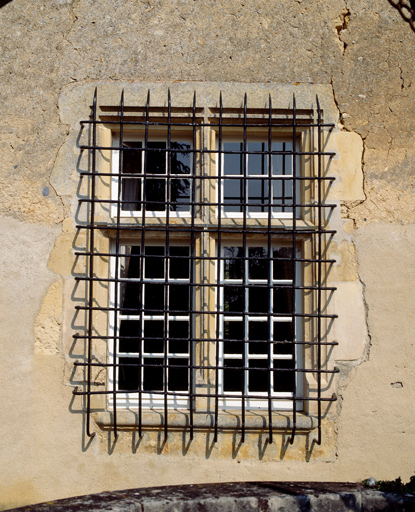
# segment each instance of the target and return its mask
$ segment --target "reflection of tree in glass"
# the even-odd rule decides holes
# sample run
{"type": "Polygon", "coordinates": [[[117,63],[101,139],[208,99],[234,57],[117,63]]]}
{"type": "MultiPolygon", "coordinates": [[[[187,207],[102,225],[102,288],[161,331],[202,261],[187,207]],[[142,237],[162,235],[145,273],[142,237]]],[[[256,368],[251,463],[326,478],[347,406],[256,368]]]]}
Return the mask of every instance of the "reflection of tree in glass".
{"type": "Polygon", "coordinates": [[[260,247],[250,247],[249,250],[249,279],[268,279],[268,268],[269,268],[267,259],[265,259],[267,256],[267,249],[260,247]]]}
{"type": "Polygon", "coordinates": [[[244,266],[243,255],[243,248],[239,247],[225,247],[224,252],[225,261],[224,276],[225,279],[243,279],[243,270],[244,266]]]}
{"type": "MultiPolygon", "coordinates": [[[[189,154],[190,145],[186,143],[172,142],[171,145],[172,149],[181,150],[172,153],[171,160],[171,174],[190,174],[190,152],[189,154]]],[[[188,203],[190,198],[190,192],[189,194],[190,187],[189,180],[176,179],[172,179],[171,184],[171,201],[170,210],[173,211],[181,209],[188,209],[180,205],[179,203],[188,203]]]]}
{"type": "Polygon", "coordinates": [[[224,289],[224,310],[227,312],[236,312],[240,313],[244,311],[244,290],[242,287],[226,286],[224,289]]]}

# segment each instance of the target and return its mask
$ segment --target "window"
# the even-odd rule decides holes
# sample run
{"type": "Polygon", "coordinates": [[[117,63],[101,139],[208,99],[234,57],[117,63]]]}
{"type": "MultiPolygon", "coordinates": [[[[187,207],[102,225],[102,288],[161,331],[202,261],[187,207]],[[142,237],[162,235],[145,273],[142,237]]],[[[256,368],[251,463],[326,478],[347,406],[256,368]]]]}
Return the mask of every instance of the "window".
{"type": "Polygon", "coordinates": [[[88,233],[87,259],[87,273],[76,280],[86,282],[86,305],[77,307],[87,313],[85,333],[74,335],[86,342],[85,360],[75,364],[85,369],[85,388],[74,393],[85,396],[89,436],[93,396],[104,396],[115,434],[119,426],[117,411],[129,410],[137,412],[137,427],[141,435],[146,415],[157,410],[166,433],[177,410],[186,418],[182,426],[191,432],[199,426],[214,429],[216,440],[223,415],[230,411],[240,419],[242,439],[253,414],[265,421],[271,443],[276,412],[285,411],[289,413],[293,440],[299,416],[315,415],[321,443],[321,403],[336,400],[323,394],[324,378],[337,372],[323,356],[332,344],[328,334],[335,315],[327,314],[327,303],[335,288],[327,286],[326,273],[333,261],[327,258],[327,247],[334,232],[328,226],[328,213],[334,206],[324,201],[330,181],[325,163],[331,155],[322,149],[323,133],[331,127],[324,124],[321,108],[297,110],[294,99],[290,109],[257,108],[249,109],[246,97],[241,108],[225,108],[220,98],[219,105],[198,107],[195,96],[191,108],[172,107],[169,95],[166,107],[141,106],[125,108],[122,97],[120,108],[98,107],[95,96],[92,118],[82,123],[90,126],[91,143],[82,147],[91,152],[91,168],[81,174],[89,179],[88,195],[79,199],[86,211],[85,222],[78,225],[88,233]]]}

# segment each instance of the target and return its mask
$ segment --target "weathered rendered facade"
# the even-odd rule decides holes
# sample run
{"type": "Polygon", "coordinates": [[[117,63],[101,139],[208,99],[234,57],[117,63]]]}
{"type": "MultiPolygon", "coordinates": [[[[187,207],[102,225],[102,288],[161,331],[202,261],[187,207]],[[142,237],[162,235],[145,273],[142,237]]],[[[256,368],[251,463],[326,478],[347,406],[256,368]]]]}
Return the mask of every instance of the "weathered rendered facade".
{"type": "MultiPolygon", "coordinates": [[[[0,213],[1,235],[1,463],[0,505],[3,509],[105,490],[180,484],[241,481],[358,481],[367,478],[408,480],[415,470],[415,323],[413,313],[415,298],[415,92],[415,34],[388,0],[299,0],[255,1],[149,0],[114,2],[103,0],[13,0],[0,7],[1,45],[1,162],[0,213]],[[166,107],[167,90],[177,108],[188,108],[196,91],[205,121],[217,106],[220,92],[227,106],[241,111],[245,92],[249,106],[259,112],[271,98],[275,109],[292,109],[293,93],[299,110],[314,109],[317,94],[327,122],[334,126],[324,135],[324,167],[335,180],[327,192],[327,202],[337,204],[327,222],[334,231],[326,257],[335,260],[327,273],[326,285],[337,289],[324,312],[336,316],[326,339],[333,344],[322,354],[323,367],[340,370],[325,377],[323,397],[337,396],[337,401],[321,403],[321,444],[316,444],[315,405],[297,414],[298,434],[290,445],[292,417],[288,411],[276,418],[273,444],[268,444],[268,432],[248,414],[245,441],[224,418],[217,443],[208,424],[200,420],[192,441],[172,410],[167,441],[157,420],[143,418],[143,437],[139,438],[134,417],[120,408],[118,438],[114,437],[106,399],[92,401],[90,419],[93,438],[86,436],[85,396],[73,395],[74,386],[83,386],[81,370],[73,365],[84,354],[73,334],[85,331],[85,318],[75,310],[84,286],[75,279],[87,270],[87,258],[75,256],[86,235],[75,227],[86,220],[79,213],[80,171],[89,169],[90,153],[79,146],[87,145],[91,132],[79,124],[90,116],[95,87],[100,108],[117,106],[123,89],[126,103],[133,108],[144,105],[149,89],[153,106],[166,107]]],[[[317,356],[308,345],[302,353],[305,367],[317,356]]],[[[316,385],[312,375],[304,377],[304,393],[311,392],[316,385]]],[[[112,130],[105,126],[97,135],[103,147],[112,130]]],[[[102,247],[111,243],[111,235],[100,233],[102,247]]],[[[104,173],[106,164],[97,162],[104,173]]],[[[98,157],[105,161],[105,150],[98,157]]]]}

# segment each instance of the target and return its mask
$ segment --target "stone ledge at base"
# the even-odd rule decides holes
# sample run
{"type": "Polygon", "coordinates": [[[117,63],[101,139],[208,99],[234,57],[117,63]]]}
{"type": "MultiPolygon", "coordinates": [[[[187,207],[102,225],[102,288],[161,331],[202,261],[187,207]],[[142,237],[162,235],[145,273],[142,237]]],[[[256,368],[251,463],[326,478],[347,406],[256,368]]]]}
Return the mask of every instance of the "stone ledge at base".
{"type": "Polygon", "coordinates": [[[30,511],[35,512],[75,512],[86,511],[90,512],[101,511],[126,512],[219,512],[309,512],[313,511],[324,512],[358,512],[396,511],[415,512],[415,496],[387,493],[365,488],[361,484],[321,482],[239,482],[235,483],[201,484],[132,489],[121,491],[105,492],[11,509],[16,512],[30,511]]]}

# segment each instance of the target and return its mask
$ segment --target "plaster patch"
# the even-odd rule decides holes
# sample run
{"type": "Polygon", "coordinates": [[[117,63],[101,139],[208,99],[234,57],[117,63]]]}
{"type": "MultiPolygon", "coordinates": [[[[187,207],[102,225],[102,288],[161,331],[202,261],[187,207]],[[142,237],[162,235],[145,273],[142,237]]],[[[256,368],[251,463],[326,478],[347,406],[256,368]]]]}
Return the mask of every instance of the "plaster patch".
{"type": "Polygon", "coordinates": [[[35,354],[59,354],[59,349],[62,319],[62,282],[60,279],[50,287],[43,301],[41,309],[35,323],[35,354]]]}
{"type": "Polygon", "coordinates": [[[357,133],[342,131],[331,135],[328,141],[328,150],[336,152],[336,156],[332,160],[330,167],[330,173],[337,178],[332,190],[330,192],[330,197],[344,201],[361,201],[365,200],[363,185],[362,157],[363,151],[363,142],[361,138],[357,133]]]}
{"type": "Polygon", "coordinates": [[[367,334],[366,313],[364,305],[362,284],[357,281],[352,282],[335,282],[337,289],[335,296],[335,309],[338,317],[334,323],[334,330],[335,340],[340,344],[336,348],[335,359],[343,361],[360,361],[364,355],[367,339],[367,334]]]}

